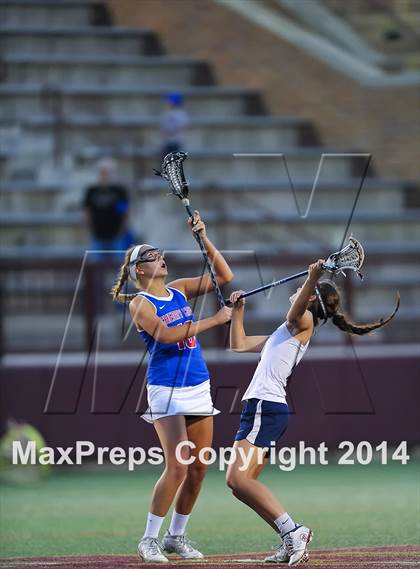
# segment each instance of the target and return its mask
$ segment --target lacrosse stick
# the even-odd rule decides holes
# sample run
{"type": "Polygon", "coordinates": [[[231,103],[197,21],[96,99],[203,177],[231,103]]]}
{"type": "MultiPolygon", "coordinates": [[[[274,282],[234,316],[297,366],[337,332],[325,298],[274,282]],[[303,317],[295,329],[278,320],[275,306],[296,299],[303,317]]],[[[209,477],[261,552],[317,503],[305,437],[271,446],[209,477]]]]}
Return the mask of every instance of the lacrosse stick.
{"type": "MultiPolygon", "coordinates": [[[[189,216],[194,220],[194,215],[190,206],[190,202],[188,198],[189,190],[188,183],[186,180],[183,169],[183,162],[187,157],[187,153],[180,151],[167,154],[163,159],[162,168],[162,172],[154,170],[155,174],[162,177],[168,181],[172,193],[181,200],[189,216]]],[[[213,268],[201,237],[195,232],[194,237],[199,245],[214,287],[219,302],[221,306],[225,306],[225,301],[216,278],[213,268]]]]}
{"type": "MultiPolygon", "coordinates": [[[[345,276],[344,270],[354,270],[361,279],[364,279],[359,270],[363,264],[364,258],[364,251],[362,245],[352,235],[349,239],[349,244],[339,251],[331,254],[323,265],[323,269],[334,274],[341,273],[345,276]]],[[[310,272],[307,270],[292,275],[257,288],[242,294],[238,299],[244,298],[277,286],[306,275],[310,272]]],[[[227,306],[231,305],[231,301],[226,301],[227,306]]]]}

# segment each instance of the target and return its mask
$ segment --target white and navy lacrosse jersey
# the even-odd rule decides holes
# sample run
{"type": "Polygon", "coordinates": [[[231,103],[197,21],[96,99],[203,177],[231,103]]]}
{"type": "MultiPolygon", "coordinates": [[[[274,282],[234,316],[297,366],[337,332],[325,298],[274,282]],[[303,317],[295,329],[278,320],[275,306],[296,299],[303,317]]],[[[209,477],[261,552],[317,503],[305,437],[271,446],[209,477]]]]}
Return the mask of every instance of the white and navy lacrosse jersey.
{"type": "Polygon", "coordinates": [[[286,403],[286,390],[287,382],[294,368],[300,361],[307,349],[309,341],[304,345],[291,334],[287,327],[287,321],[280,325],[267,340],[261,353],[261,357],[250,384],[241,400],[248,400],[254,398],[262,400],[282,403],[286,403]]]}
{"type": "MultiPolygon", "coordinates": [[[[139,330],[146,344],[149,355],[149,360],[147,374],[147,380],[150,385],[158,385],[172,387],[188,387],[197,385],[209,379],[209,373],[205,362],[203,358],[201,349],[198,339],[194,336],[173,344],[160,343],[144,330],[139,330]]],[[[196,320],[184,294],[175,288],[167,287],[169,297],[157,297],[145,292],[140,292],[139,295],[143,296],[154,305],[158,317],[169,327],[181,325],[196,320]]]]}

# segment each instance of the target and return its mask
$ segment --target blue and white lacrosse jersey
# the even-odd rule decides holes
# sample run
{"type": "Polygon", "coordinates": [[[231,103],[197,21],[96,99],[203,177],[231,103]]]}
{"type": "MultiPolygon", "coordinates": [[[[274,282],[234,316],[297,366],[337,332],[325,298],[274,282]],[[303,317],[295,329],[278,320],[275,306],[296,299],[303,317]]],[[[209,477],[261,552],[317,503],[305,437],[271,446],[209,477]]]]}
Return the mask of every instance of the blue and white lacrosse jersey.
{"type": "MultiPolygon", "coordinates": [[[[175,387],[189,387],[198,385],[208,380],[209,374],[198,339],[194,336],[173,344],[160,343],[144,330],[139,330],[146,344],[149,354],[149,360],[147,374],[148,384],[175,387]]],[[[154,305],[158,317],[169,327],[181,325],[196,320],[184,294],[175,288],[167,287],[169,297],[157,297],[145,292],[140,292],[139,295],[143,296],[154,305]]]]}

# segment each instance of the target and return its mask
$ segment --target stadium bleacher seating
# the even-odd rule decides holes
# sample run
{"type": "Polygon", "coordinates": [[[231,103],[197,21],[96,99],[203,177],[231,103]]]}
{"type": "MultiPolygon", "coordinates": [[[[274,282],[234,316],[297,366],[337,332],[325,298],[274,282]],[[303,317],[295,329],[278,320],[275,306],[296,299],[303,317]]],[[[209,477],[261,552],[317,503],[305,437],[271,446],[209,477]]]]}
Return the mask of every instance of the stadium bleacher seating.
{"type": "MultiPolygon", "coordinates": [[[[132,188],[132,225],[151,241],[169,249],[194,248],[178,203],[166,197],[167,187],[153,175],[153,168],[159,166],[159,119],[165,94],[175,89],[183,94],[191,122],[186,137],[186,149],[190,154],[185,168],[192,187],[194,206],[201,209],[215,241],[226,250],[257,250],[261,255],[267,281],[277,269],[270,269],[270,257],[294,253],[301,243],[304,256],[331,253],[341,242],[357,191],[369,148],[323,147],[315,125],[298,117],[268,115],[262,94],[257,90],[216,85],[210,61],[164,54],[160,40],[152,31],[115,27],[105,4],[97,1],[63,0],[0,0],[0,131],[3,140],[0,155],[2,209],[1,218],[1,252],[3,259],[43,256],[79,258],[89,240],[80,210],[82,190],[91,181],[96,160],[104,156],[116,157],[121,175],[132,188]],[[305,212],[322,154],[324,157],[310,211],[304,220],[299,213],[305,212]],[[298,210],[288,177],[290,173],[298,200],[298,210]],[[243,153],[269,156],[234,156],[243,153]]],[[[380,331],[372,341],[400,341],[418,334],[419,313],[412,306],[418,299],[420,288],[415,262],[419,252],[420,227],[416,199],[412,198],[419,190],[401,179],[384,179],[370,169],[350,228],[364,244],[373,264],[366,291],[356,284],[353,293],[354,317],[366,320],[390,313],[397,287],[407,300],[395,325],[380,331]],[[389,253],[389,266],[383,273],[375,271],[375,258],[389,253]]],[[[250,317],[257,327],[271,328],[278,319],[262,295],[251,304],[250,317]]],[[[255,267],[237,266],[236,277],[241,287],[252,288],[258,284],[255,267]]],[[[7,313],[6,330],[21,331],[22,342],[29,341],[20,314],[7,313]]],[[[57,308],[64,316],[73,287],[57,287],[57,308]]],[[[298,255],[282,267],[282,272],[302,270],[302,256],[298,255]]],[[[65,316],[50,327],[50,337],[56,339],[65,316]]],[[[290,287],[276,293],[280,303],[286,302],[290,287]]],[[[15,284],[11,276],[6,282],[6,290],[12,292],[15,284]]],[[[35,324],[41,316],[42,309],[32,317],[35,324]]],[[[326,332],[328,341],[337,341],[326,332]]]]}

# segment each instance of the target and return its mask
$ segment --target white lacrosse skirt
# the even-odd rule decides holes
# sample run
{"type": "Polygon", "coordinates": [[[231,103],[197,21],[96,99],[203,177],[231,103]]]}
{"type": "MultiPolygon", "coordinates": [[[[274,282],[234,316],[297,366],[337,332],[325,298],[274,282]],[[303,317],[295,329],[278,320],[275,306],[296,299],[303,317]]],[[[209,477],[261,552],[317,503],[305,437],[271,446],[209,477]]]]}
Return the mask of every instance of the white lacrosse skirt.
{"type": "Polygon", "coordinates": [[[215,409],[210,392],[210,379],[195,386],[175,388],[157,385],[147,385],[148,402],[149,406],[147,410],[141,417],[147,422],[152,423],[156,420],[169,416],[179,415],[188,416],[213,416],[219,414],[219,410],[215,409]]]}

